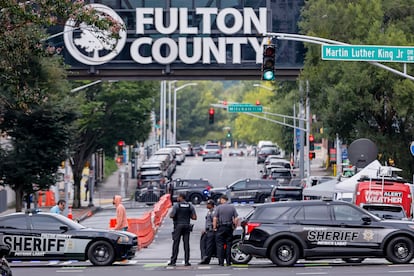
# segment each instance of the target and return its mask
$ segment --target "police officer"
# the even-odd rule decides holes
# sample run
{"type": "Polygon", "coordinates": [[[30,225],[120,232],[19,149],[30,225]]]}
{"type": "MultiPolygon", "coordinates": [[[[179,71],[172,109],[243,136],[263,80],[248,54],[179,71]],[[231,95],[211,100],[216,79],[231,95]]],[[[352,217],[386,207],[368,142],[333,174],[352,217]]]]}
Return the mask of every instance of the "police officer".
{"type": "Polygon", "coordinates": [[[175,203],[169,217],[173,219],[174,226],[174,230],[172,233],[173,242],[172,251],[172,255],[169,263],[167,264],[170,266],[175,266],[177,259],[179,250],[179,246],[181,237],[182,237],[184,246],[184,252],[185,266],[190,266],[189,260],[190,256],[190,250],[189,239],[192,226],[190,223],[190,219],[196,220],[197,216],[193,205],[185,201],[185,194],[179,194],[177,198],[177,203],[175,203]]]}
{"type": "Polygon", "coordinates": [[[206,206],[208,210],[205,219],[205,229],[203,230],[200,242],[201,256],[202,258],[200,263],[198,264],[209,264],[212,257],[215,253],[216,249],[216,244],[215,231],[213,231],[213,224],[214,204],[215,206],[214,201],[210,199],[209,201],[208,199],[206,206]]]}
{"type": "Polygon", "coordinates": [[[213,217],[213,230],[216,231],[217,251],[217,255],[219,262],[219,266],[224,266],[224,259],[226,259],[227,266],[231,266],[231,248],[233,236],[233,232],[234,228],[238,225],[238,214],[234,206],[228,203],[228,198],[225,194],[220,197],[220,205],[216,207],[213,217]],[[224,245],[226,245],[226,249],[224,249],[224,245]]]}

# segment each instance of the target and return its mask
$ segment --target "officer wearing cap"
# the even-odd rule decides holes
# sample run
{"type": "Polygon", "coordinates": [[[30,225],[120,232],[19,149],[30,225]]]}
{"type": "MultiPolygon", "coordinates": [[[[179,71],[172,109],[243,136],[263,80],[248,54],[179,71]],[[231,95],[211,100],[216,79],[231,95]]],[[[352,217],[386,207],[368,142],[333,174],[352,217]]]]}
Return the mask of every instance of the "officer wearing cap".
{"type": "Polygon", "coordinates": [[[172,233],[173,244],[172,249],[172,255],[169,263],[167,264],[170,266],[175,266],[177,259],[179,250],[179,246],[181,237],[182,237],[184,246],[184,254],[185,266],[190,266],[189,260],[190,256],[190,248],[189,241],[190,233],[192,230],[192,225],[190,225],[190,219],[195,220],[197,219],[197,217],[194,206],[192,204],[185,201],[185,194],[180,193],[177,198],[177,203],[175,203],[169,217],[173,219],[174,229],[172,233]]]}
{"type": "Polygon", "coordinates": [[[216,232],[217,250],[217,256],[219,260],[219,265],[224,267],[224,259],[226,259],[227,266],[231,266],[231,248],[233,236],[233,232],[234,228],[238,225],[238,214],[234,206],[228,203],[228,198],[225,194],[220,197],[220,205],[216,207],[213,217],[213,228],[216,232]],[[224,245],[227,247],[224,250],[224,245]]]}
{"type": "Polygon", "coordinates": [[[200,243],[201,255],[201,262],[198,264],[209,264],[212,257],[215,253],[216,249],[216,244],[215,231],[213,231],[213,224],[214,204],[215,206],[214,201],[210,199],[210,200],[207,201],[207,205],[206,206],[208,210],[205,219],[205,228],[202,232],[200,243]]]}

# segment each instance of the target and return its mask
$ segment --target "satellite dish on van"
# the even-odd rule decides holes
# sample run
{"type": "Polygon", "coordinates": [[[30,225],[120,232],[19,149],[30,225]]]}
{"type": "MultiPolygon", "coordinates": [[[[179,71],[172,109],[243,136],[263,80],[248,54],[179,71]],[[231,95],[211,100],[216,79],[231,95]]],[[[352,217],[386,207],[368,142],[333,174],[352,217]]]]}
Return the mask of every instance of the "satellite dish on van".
{"type": "Polygon", "coordinates": [[[356,140],[351,143],[348,149],[348,157],[351,163],[357,167],[355,168],[363,168],[365,167],[377,158],[378,151],[377,147],[374,142],[366,138],[362,138],[356,140]]]}

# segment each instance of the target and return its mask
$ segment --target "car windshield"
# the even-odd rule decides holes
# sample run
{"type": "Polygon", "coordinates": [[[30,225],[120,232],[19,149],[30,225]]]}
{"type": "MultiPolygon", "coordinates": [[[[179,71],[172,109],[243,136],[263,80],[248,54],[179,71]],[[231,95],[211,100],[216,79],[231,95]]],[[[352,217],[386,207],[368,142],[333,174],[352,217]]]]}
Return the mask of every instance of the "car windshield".
{"type": "Polygon", "coordinates": [[[272,174],[271,172],[272,177],[290,177],[291,175],[289,171],[272,171],[272,174]]]}

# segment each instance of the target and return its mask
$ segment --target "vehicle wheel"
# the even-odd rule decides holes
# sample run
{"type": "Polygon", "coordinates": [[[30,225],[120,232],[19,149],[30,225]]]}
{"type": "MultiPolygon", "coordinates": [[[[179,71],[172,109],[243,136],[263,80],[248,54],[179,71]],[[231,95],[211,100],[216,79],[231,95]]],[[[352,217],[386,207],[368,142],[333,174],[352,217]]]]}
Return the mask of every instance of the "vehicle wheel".
{"type": "Polygon", "coordinates": [[[192,196],[191,194],[190,200],[192,204],[196,205],[200,204],[202,200],[202,196],[199,194],[193,194],[192,196]]]}
{"type": "Polygon", "coordinates": [[[93,265],[100,266],[104,266],[111,265],[114,261],[115,256],[114,249],[110,243],[106,241],[100,240],[92,243],[92,244],[89,248],[87,254],[88,258],[93,265]]]}
{"type": "Polygon", "coordinates": [[[297,244],[291,240],[287,239],[283,239],[278,241],[272,246],[270,254],[270,258],[273,263],[279,266],[290,266],[294,265],[297,261],[299,257],[299,248],[297,244]]]}
{"type": "Polygon", "coordinates": [[[219,158],[220,163],[222,160],[222,158],[219,158]]]}
{"type": "Polygon", "coordinates": [[[365,258],[342,258],[343,261],[347,263],[361,263],[363,262],[365,258]]]}
{"type": "Polygon", "coordinates": [[[239,245],[241,242],[240,238],[233,240],[231,250],[231,259],[232,263],[237,264],[248,264],[252,258],[253,257],[249,254],[246,254],[240,250],[239,245]]]}
{"type": "Polygon", "coordinates": [[[202,161],[204,162],[205,160],[203,157],[202,161]]]}
{"type": "Polygon", "coordinates": [[[403,264],[408,263],[412,260],[414,255],[413,251],[414,249],[414,245],[413,241],[406,237],[396,237],[391,240],[388,244],[386,248],[386,259],[391,262],[395,264],[403,264]]]}

